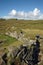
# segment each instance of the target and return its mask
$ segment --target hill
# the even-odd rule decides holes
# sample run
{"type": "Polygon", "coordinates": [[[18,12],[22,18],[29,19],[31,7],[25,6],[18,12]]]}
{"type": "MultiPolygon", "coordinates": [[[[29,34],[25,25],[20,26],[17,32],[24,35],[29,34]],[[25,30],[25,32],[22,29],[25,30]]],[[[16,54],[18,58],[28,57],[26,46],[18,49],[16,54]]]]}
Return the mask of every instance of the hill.
{"type": "MultiPolygon", "coordinates": [[[[19,36],[21,32],[23,32],[25,38],[28,38],[29,37],[30,39],[35,39],[35,36],[38,34],[43,37],[43,20],[17,20],[17,19],[8,19],[8,20],[5,20],[5,19],[0,19],[0,43],[2,43],[2,44],[0,44],[0,53],[3,52],[3,50],[1,50],[2,48],[6,48],[10,46],[16,46],[16,47],[22,44],[24,44],[20,41],[19,40],[8,35],[5,35],[6,33],[11,32],[11,33],[14,33],[16,31],[19,36]]],[[[42,54],[43,54],[43,40],[41,40],[41,52],[42,52],[42,54]]],[[[43,62],[41,64],[43,64],[43,62]]],[[[43,55],[42,56],[43,56],[43,55]]]]}
{"type": "Polygon", "coordinates": [[[23,29],[23,31],[25,31],[26,32],[27,31],[29,34],[30,35],[30,32],[31,34],[34,33],[34,34],[36,33],[37,34],[43,35],[43,20],[17,20],[17,19],[0,20],[0,33],[4,33],[9,31],[15,31],[16,30],[16,31],[20,31],[21,29],[23,29]],[[33,32],[31,33],[31,32],[33,32]]]}

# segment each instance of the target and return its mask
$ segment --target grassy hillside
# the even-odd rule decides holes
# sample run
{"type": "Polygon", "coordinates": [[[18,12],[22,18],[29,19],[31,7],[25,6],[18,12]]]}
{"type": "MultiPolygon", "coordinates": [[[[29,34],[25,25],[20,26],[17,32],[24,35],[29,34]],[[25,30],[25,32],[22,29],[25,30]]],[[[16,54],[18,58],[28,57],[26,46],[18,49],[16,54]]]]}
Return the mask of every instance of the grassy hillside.
{"type": "Polygon", "coordinates": [[[23,29],[21,28],[25,29],[29,28],[30,29],[38,29],[43,30],[43,20],[35,20],[37,21],[33,20],[34,21],[30,20],[31,21],[25,20],[20,20],[13,19],[9,20],[1,20],[0,23],[0,32],[2,32],[10,30],[11,27],[13,26],[17,28],[19,28],[23,29]]]}
{"type": "Polygon", "coordinates": [[[0,43],[0,46],[8,46],[10,44],[17,41],[18,40],[9,36],[4,35],[0,35],[0,40],[4,40],[2,41],[2,45],[0,43]]]}
{"type": "MultiPolygon", "coordinates": [[[[19,41],[15,38],[13,38],[10,36],[5,35],[5,33],[10,31],[11,32],[17,31],[17,33],[21,33],[19,32],[23,31],[25,35],[24,37],[28,38],[29,36],[31,39],[35,39],[35,36],[38,34],[43,37],[43,20],[23,20],[11,19],[7,20],[3,19],[0,19],[0,40],[4,40],[2,44],[0,44],[0,49],[3,48],[7,48],[9,46],[18,46],[22,44],[23,43],[19,41]]],[[[43,54],[43,40],[41,40],[41,50],[43,54]]],[[[43,65],[43,62],[40,64],[43,65]]],[[[2,51],[4,50],[0,51],[0,54],[2,51]]]]}
{"type": "MultiPolygon", "coordinates": [[[[12,32],[16,30],[18,32],[22,31],[21,30],[25,33],[25,37],[29,37],[33,39],[34,39],[37,34],[38,34],[43,37],[43,20],[23,20],[11,19],[6,20],[2,19],[0,19],[0,34],[7,33],[5,32],[11,31],[12,32]]],[[[7,38],[10,40],[8,37],[7,38]]],[[[3,36],[2,35],[2,37],[3,37],[3,36]]],[[[10,42],[10,41],[9,40],[9,42],[10,42]]]]}
{"type": "Polygon", "coordinates": [[[16,47],[20,45],[21,44],[23,44],[15,38],[13,38],[9,36],[2,34],[0,36],[0,40],[2,40],[2,43],[0,43],[0,48],[5,48],[9,46],[16,46],[16,47]]]}
{"type": "Polygon", "coordinates": [[[19,31],[22,29],[26,32],[27,30],[27,34],[31,35],[30,36],[35,34],[36,36],[36,34],[43,35],[43,20],[20,20],[14,19],[11,19],[7,20],[0,20],[0,33],[4,33],[10,31],[16,31],[14,30],[19,31]]]}

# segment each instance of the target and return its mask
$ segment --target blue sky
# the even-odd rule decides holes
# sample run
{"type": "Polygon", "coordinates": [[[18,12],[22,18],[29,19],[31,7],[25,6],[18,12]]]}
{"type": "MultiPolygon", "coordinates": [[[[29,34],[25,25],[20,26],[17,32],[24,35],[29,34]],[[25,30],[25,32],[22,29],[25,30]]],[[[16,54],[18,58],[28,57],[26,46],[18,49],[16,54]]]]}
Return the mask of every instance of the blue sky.
{"type": "MultiPolygon", "coordinates": [[[[0,0],[0,17],[1,17],[7,16],[8,18],[10,12],[11,14],[13,9],[14,13],[16,9],[17,14],[19,12],[27,13],[28,12],[32,11],[32,13],[35,9],[36,7],[36,10],[40,10],[40,13],[43,13],[43,0],[0,0]]],[[[18,15],[16,16],[13,15],[13,17],[17,17],[18,19],[18,15]]],[[[19,13],[19,14],[20,14],[21,13],[19,13]]],[[[41,14],[41,16],[42,16],[42,15],[41,14]]]]}

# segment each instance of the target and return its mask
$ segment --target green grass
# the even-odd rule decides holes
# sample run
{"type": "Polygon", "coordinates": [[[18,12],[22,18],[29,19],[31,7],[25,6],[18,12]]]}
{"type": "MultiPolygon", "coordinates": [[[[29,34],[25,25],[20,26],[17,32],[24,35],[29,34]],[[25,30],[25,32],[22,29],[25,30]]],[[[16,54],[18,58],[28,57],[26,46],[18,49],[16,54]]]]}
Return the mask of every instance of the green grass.
{"type": "MultiPolygon", "coordinates": [[[[43,37],[43,20],[18,20],[14,19],[4,20],[0,19],[0,40],[6,40],[5,43],[4,41],[2,45],[0,45],[0,48],[4,48],[3,47],[5,48],[9,46],[16,46],[16,47],[22,44],[23,44],[23,43],[14,38],[10,37],[11,36],[6,36],[5,33],[9,31],[14,32],[12,31],[17,31],[17,33],[20,33],[20,31],[23,31],[25,35],[25,37],[28,37],[26,38],[30,37],[30,39],[35,39],[35,36],[38,34],[43,37]],[[13,28],[12,29],[12,27],[13,27],[13,28]]],[[[43,39],[41,42],[41,51],[43,54],[43,39]]],[[[43,65],[43,63],[41,64],[42,65],[43,65]]]]}
{"type": "Polygon", "coordinates": [[[0,48],[5,48],[9,46],[15,46],[16,47],[22,44],[23,44],[23,43],[19,41],[15,38],[2,34],[0,36],[0,40],[6,40],[2,43],[4,44],[0,44],[0,48]]]}
{"type": "Polygon", "coordinates": [[[38,35],[42,36],[43,38],[43,30],[35,29],[22,29],[25,33],[25,37],[30,37],[30,39],[35,39],[35,36],[38,35]]]}
{"type": "Polygon", "coordinates": [[[9,36],[3,35],[4,34],[0,35],[0,40],[5,40],[2,45],[0,45],[1,46],[8,46],[14,42],[16,42],[18,40],[9,36]]]}
{"type": "MultiPolygon", "coordinates": [[[[22,29],[23,33],[24,31],[25,37],[31,37],[29,38],[34,39],[37,34],[40,34],[38,35],[43,36],[43,20],[17,20],[15,19],[3,20],[1,18],[0,23],[0,34],[4,34],[9,31],[13,32],[16,31],[17,31],[18,35],[22,29]],[[13,27],[13,28],[12,29],[12,27],[13,27]]],[[[12,42],[16,40],[11,38],[7,36],[6,35],[5,38],[7,37],[8,42],[7,40],[8,45],[9,44],[12,43],[12,42]],[[9,42],[10,42],[10,43],[9,43],[9,42]]],[[[3,39],[4,37],[5,36],[1,36],[3,39]]]]}
{"type": "Polygon", "coordinates": [[[4,33],[10,30],[13,30],[11,29],[13,25],[14,26],[14,30],[19,29],[28,29],[26,28],[31,29],[36,29],[43,30],[43,20],[18,20],[14,19],[11,19],[7,20],[0,20],[0,33],[4,33]]]}

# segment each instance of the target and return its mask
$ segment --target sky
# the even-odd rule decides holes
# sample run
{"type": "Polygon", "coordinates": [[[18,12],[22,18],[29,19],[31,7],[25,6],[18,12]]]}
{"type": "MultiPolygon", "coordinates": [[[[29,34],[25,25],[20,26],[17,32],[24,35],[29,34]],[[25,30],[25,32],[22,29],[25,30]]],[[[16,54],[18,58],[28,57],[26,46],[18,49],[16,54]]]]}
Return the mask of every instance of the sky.
{"type": "Polygon", "coordinates": [[[7,19],[12,18],[25,19],[33,20],[36,19],[43,19],[43,0],[0,0],[0,18],[4,18],[7,19]]]}

